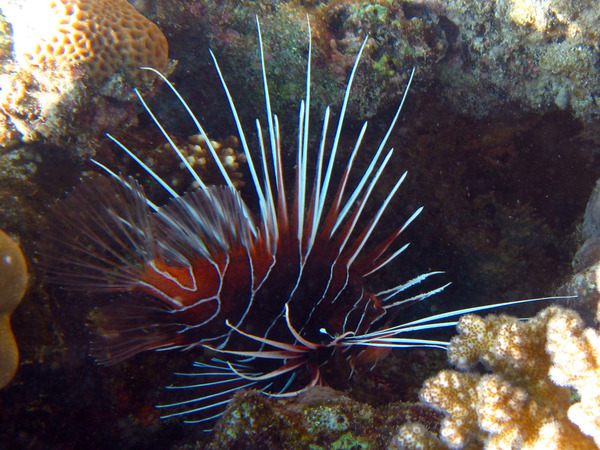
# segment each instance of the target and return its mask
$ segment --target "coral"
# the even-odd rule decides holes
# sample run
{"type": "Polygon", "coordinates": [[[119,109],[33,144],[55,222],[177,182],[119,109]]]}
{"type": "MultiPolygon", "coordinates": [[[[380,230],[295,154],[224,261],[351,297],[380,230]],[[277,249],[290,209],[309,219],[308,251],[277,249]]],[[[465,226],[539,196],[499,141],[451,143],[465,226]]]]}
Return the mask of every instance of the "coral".
{"type": "Polygon", "coordinates": [[[0,82],[0,147],[10,145],[15,141],[26,143],[39,142],[72,148],[85,158],[94,153],[101,136],[108,131],[126,127],[136,120],[137,99],[133,91],[134,86],[151,92],[156,78],[149,71],[140,70],[139,66],[150,66],[168,73],[168,46],[165,37],[154,24],[142,16],[125,0],[50,0],[46,2],[7,0],[0,5],[0,82]]]}
{"type": "Polygon", "coordinates": [[[11,381],[15,374],[18,366],[19,356],[18,348],[10,324],[10,316],[21,300],[27,287],[28,275],[25,259],[17,243],[0,229],[0,389],[4,387],[11,381]]]}
{"type": "Polygon", "coordinates": [[[481,117],[500,105],[511,101],[518,102],[523,108],[546,112],[554,108],[570,110],[580,119],[592,125],[599,116],[593,93],[598,89],[599,80],[595,66],[597,49],[589,43],[597,40],[597,29],[600,16],[594,1],[569,2],[562,0],[496,0],[476,3],[471,0],[452,0],[447,2],[445,16],[459,28],[457,44],[449,53],[447,60],[442,64],[441,76],[445,89],[444,97],[462,111],[481,117]]]}
{"type": "MultiPolygon", "coordinates": [[[[125,133],[117,137],[129,148],[135,149],[141,159],[180,193],[198,189],[198,183],[190,173],[181,159],[171,147],[171,143],[165,142],[163,135],[145,127],[132,127],[125,133]]],[[[206,185],[224,185],[224,180],[201,134],[195,134],[185,138],[175,135],[169,136],[188,163],[198,175],[206,185]]],[[[212,145],[234,185],[238,188],[245,186],[244,175],[246,160],[245,154],[239,147],[239,139],[233,135],[226,138],[213,138],[209,136],[212,145]]],[[[121,158],[109,148],[101,148],[94,159],[109,167],[117,167],[120,173],[135,176],[144,187],[147,194],[154,198],[163,194],[163,189],[158,187],[154,179],[146,173],[140,169],[140,165],[131,159],[121,158]]]]}
{"type": "Polygon", "coordinates": [[[438,438],[431,433],[426,427],[418,423],[408,423],[401,426],[396,437],[392,442],[389,448],[393,449],[398,448],[403,449],[408,448],[421,450],[422,449],[432,449],[430,450],[447,449],[446,445],[438,438]]]}
{"type": "MultiPolygon", "coordinates": [[[[540,118],[545,127],[540,127],[521,115],[503,120],[498,115],[479,122],[458,117],[443,106],[443,99],[427,97],[422,91],[428,70],[420,62],[408,105],[406,126],[400,140],[389,145],[398,149],[390,163],[400,160],[400,168],[410,167],[411,179],[420,181],[413,185],[415,204],[419,198],[429,216],[422,232],[427,239],[411,239],[413,251],[423,243],[428,246],[414,261],[425,261],[424,256],[429,254],[432,261],[422,264],[449,270],[447,280],[462,280],[455,285],[456,298],[478,304],[488,299],[521,297],[541,291],[567,273],[557,259],[566,261],[564,246],[569,243],[571,228],[555,228],[546,226],[579,215],[583,205],[579,204],[589,185],[581,175],[598,165],[586,159],[588,154],[579,142],[570,140],[566,131],[553,132],[561,129],[550,116],[540,118]],[[405,163],[407,153],[406,134],[420,127],[428,141],[414,150],[413,159],[405,163]],[[507,123],[514,125],[510,129],[514,135],[503,145],[494,130],[507,123]],[[427,229],[427,224],[445,222],[456,238],[441,233],[439,228],[427,229]],[[493,155],[496,173],[490,176],[488,153],[493,155]],[[479,270],[483,274],[475,279],[467,265],[479,270]],[[526,237],[523,241],[512,239],[516,231],[526,237]],[[415,173],[419,163],[425,167],[423,174],[415,173]],[[525,184],[519,184],[518,180],[531,180],[525,184]],[[537,136],[530,131],[538,127],[537,136]],[[490,146],[485,145],[485,140],[492,141],[490,146]],[[438,240],[444,244],[436,247],[438,240]],[[440,265],[440,259],[448,262],[440,265]]],[[[256,6],[264,9],[258,12],[264,27],[265,38],[272,42],[276,37],[281,39],[280,47],[272,55],[267,68],[270,75],[298,68],[298,72],[305,70],[302,61],[291,61],[289,48],[306,49],[305,14],[288,26],[273,27],[274,22],[285,23],[285,8],[300,4],[308,6],[312,24],[325,33],[313,36],[313,48],[318,69],[318,88],[324,90],[334,84],[331,76],[325,76],[334,55],[320,44],[330,31],[338,61],[352,60],[353,43],[361,38],[337,33],[342,29],[344,14],[336,15],[328,5],[353,5],[359,2],[322,1],[292,2],[209,2],[201,0],[176,0],[172,2],[137,0],[135,4],[147,4],[144,13],[163,29],[176,55],[188,55],[180,61],[180,70],[173,74],[178,87],[198,93],[219,93],[218,80],[210,79],[209,55],[198,50],[211,46],[222,65],[232,64],[235,73],[228,69],[227,81],[234,84],[239,72],[238,92],[254,98],[262,113],[261,96],[254,85],[248,87],[247,70],[255,56],[256,46],[254,40],[254,10],[244,20],[230,14],[236,4],[239,11],[256,6]],[[314,15],[326,10],[328,18],[327,27],[320,24],[314,15]],[[193,16],[189,5],[194,5],[197,14],[193,16]],[[248,41],[246,52],[239,42],[248,41]],[[300,28],[297,40],[292,31],[300,28]],[[239,62],[246,55],[246,65],[239,62]],[[174,14],[162,13],[170,8],[174,14]],[[215,11],[212,15],[206,14],[207,10],[215,11]]],[[[98,440],[97,445],[106,445],[105,438],[112,437],[108,442],[117,442],[112,423],[122,418],[114,413],[109,389],[90,389],[92,378],[105,380],[106,375],[101,376],[90,366],[84,377],[80,367],[74,370],[69,363],[52,361],[47,357],[43,364],[20,366],[19,381],[10,387],[22,389],[11,408],[6,400],[2,419],[4,434],[12,444],[26,436],[41,447],[60,446],[67,442],[75,442],[82,447],[98,440]],[[21,377],[24,367],[30,371],[30,377],[26,381],[21,377]],[[69,399],[64,396],[64,386],[69,386],[69,399]],[[46,424],[39,428],[40,418],[46,424]]],[[[482,72],[488,55],[494,56],[495,43],[512,36],[493,20],[476,20],[473,13],[487,5],[493,10],[494,2],[469,2],[469,9],[450,19],[462,30],[458,40],[462,45],[465,62],[460,71],[452,72],[454,84],[448,85],[457,89],[451,97],[462,103],[472,96],[480,103],[497,93],[490,86],[509,86],[517,79],[514,72],[503,80],[501,63],[505,59],[519,62],[524,57],[522,52],[497,52],[497,58],[492,60],[489,72],[482,72]],[[471,92],[461,95],[459,81],[469,77],[474,66],[475,70],[471,92]]],[[[47,193],[46,184],[37,176],[31,189],[12,190],[12,180],[0,179],[6,193],[1,202],[3,208],[35,230],[40,221],[25,220],[21,213],[24,206],[40,212],[60,194],[52,192],[53,197],[44,202],[39,199],[40,193],[47,193]]],[[[21,159],[47,173],[53,187],[60,178],[62,184],[56,192],[71,191],[74,181],[64,182],[66,174],[78,175],[76,166],[67,171],[62,160],[48,169],[48,163],[55,161],[58,152],[49,148],[42,163],[38,153],[29,148],[21,159]]],[[[129,382],[133,377],[124,377],[135,396],[141,391],[140,382],[153,390],[157,385],[156,369],[143,364],[136,383],[129,382]]],[[[202,97],[194,97],[192,107],[207,108],[203,114],[209,119],[227,110],[220,100],[204,101],[202,97]]],[[[364,97],[363,102],[394,102],[391,95],[383,99],[370,95],[372,89],[356,89],[351,95],[364,97]]],[[[387,60],[375,53],[372,61],[363,60],[363,65],[380,64],[383,71],[393,67],[394,59],[388,54],[387,60]]],[[[213,124],[222,128],[208,130],[211,136],[228,136],[233,127],[225,121],[214,120],[213,124]]],[[[17,318],[27,314],[25,325],[33,324],[24,308],[19,308],[12,317],[13,328],[19,332],[17,318]]],[[[271,79],[290,97],[296,98],[283,76],[271,79]]],[[[391,378],[378,400],[384,402],[388,391],[404,384],[391,378]]],[[[2,154],[0,165],[4,173],[9,158],[15,165],[18,161],[13,152],[2,154]]],[[[288,109],[279,107],[280,121],[298,119],[288,109]]],[[[174,426],[168,421],[163,421],[166,432],[168,445],[172,445],[174,426]]],[[[347,63],[338,66],[331,64],[341,78],[348,75],[347,63]]],[[[187,436],[187,442],[193,441],[192,430],[199,427],[186,427],[179,434],[187,436]]],[[[23,339],[18,335],[22,360],[27,358],[23,339]]],[[[436,3],[450,3],[426,0],[418,3],[425,9],[436,3]]],[[[505,98],[521,98],[520,89],[509,92],[505,98]]],[[[376,390],[379,379],[368,373],[362,379],[369,377],[376,390]]],[[[0,53],[10,56],[10,45],[1,45],[0,53]]],[[[414,7],[418,2],[397,2],[391,8],[398,5],[414,7]]],[[[243,110],[246,118],[254,118],[254,111],[243,110]]],[[[71,359],[83,359],[84,348],[71,359]]],[[[578,86],[585,88],[595,79],[591,78],[578,86]]],[[[358,71],[362,82],[369,70],[358,71]]],[[[22,242],[28,246],[33,239],[28,235],[22,242]]],[[[50,304],[47,298],[40,296],[39,303],[50,304]]],[[[154,436],[145,435],[146,442],[155,441],[154,436]]],[[[180,116],[171,113],[171,121],[176,122],[180,116]]],[[[331,99],[318,94],[323,97],[322,104],[330,103],[331,99]]],[[[57,320],[50,314],[46,314],[46,321],[57,320]]],[[[78,130],[86,134],[93,125],[78,130]]],[[[238,105],[242,103],[240,95],[234,95],[238,105]]],[[[592,38],[587,45],[594,46],[597,40],[592,38]]],[[[600,295],[594,289],[595,305],[600,295]]],[[[119,376],[119,372],[113,372],[111,380],[119,376]]],[[[16,229],[12,222],[5,229],[16,229]]],[[[0,122],[9,119],[0,114],[0,122]]],[[[63,297],[65,293],[59,292],[54,297],[63,297]]],[[[39,328],[41,320],[37,320],[34,327],[39,328]]],[[[594,277],[588,281],[599,285],[594,277]]],[[[163,368],[163,373],[171,372],[170,368],[163,368]]],[[[181,136],[192,134],[186,129],[181,136]]],[[[438,302],[432,302],[432,308],[438,307],[438,302]]],[[[159,141],[147,148],[154,149],[159,141]]],[[[298,81],[302,76],[290,76],[298,81]]],[[[34,338],[29,345],[34,348],[34,338]]],[[[164,433],[156,438],[164,439],[164,433]]]]}
{"type": "Polygon", "coordinates": [[[477,399],[476,390],[478,379],[476,375],[447,371],[443,371],[435,377],[426,381],[422,390],[421,397],[424,402],[431,404],[449,415],[443,422],[440,434],[446,442],[455,447],[464,446],[467,441],[478,432],[477,427],[477,413],[468,406],[475,404],[477,399]]]}
{"type": "Polygon", "coordinates": [[[549,373],[550,377],[557,385],[573,388],[578,392],[581,400],[571,406],[568,411],[568,418],[574,423],[587,435],[593,436],[596,444],[600,447],[600,337],[597,330],[590,328],[584,328],[583,321],[574,313],[557,316],[548,323],[548,338],[546,346],[546,350],[552,359],[553,363],[549,373]]]}
{"type": "Polygon", "coordinates": [[[148,66],[164,72],[168,61],[168,45],[165,37],[155,24],[149,21],[125,0],[51,0],[43,2],[36,0],[9,0],[0,8],[11,24],[13,33],[15,59],[20,64],[30,64],[36,66],[53,65],[57,70],[78,65],[84,66],[87,74],[99,84],[118,71],[123,71],[127,77],[136,80],[146,80],[150,73],[142,71],[138,67],[148,66]]]}
{"type": "Polygon", "coordinates": [[[218,422],[211,440],[206,445],[206,449],[252,448],[261,449],[279,448],[298,449],[302,448],[323,449],[333,449],[360,448],[364,449],[389,448],[395,444],[394,431],[406,421],[419,421],[437,414],[425,406],[399,402],[376,407],[354,400],[341,393],[326,387],[313,387],[298,396],[284,399],[276,399],[252,390],[242,391],[236,394],[222,419],[218,422]]]}
{"type": "MultiPolygon", "coordinates": [[[[222,184],[221,176],[205,141],[201,134],[196,134],[188,137],[187,142],[183,143],[175,142],[178,148],[191,166],[206,184],[222,184]]],[[[235,187],[244,187],[243,176],[240,170],[240,164],[246,164],[245,154],[236,150],[239,145],[238,137],[232,136],[223,140],[211,140],[211,144],[232,180],[235,187]]],[[[170,179],[170,184],[176,187],[181,186],[184,181],[182,178],[189,176],[184,163],[178,159],[179,162],[170,179]]],[[[164,143],[152,152],[161,155],[173,156],[175,154],[169,143],[164,143]]],[[[199,188],[197,181],[193,181],[188,190],[199,188]]],[[[165,169],[163,164],[154,164],[153,166],[165,169]]]]}
{"type": "Polygon", "coordinates": [[[517,448],[596,448],[600,438],[600,382],[598,332],[590,328],[584,330],[583,323],[574,311],[558,307],[549,307],[528,321],[521,321],[514,317],[490,315],[483,319],[473,315],[462,316],[458,325],[459,335],[453,338],[449,350],[449,361],[462,369],[472,369],[479,360],[490,373],[444,371],[426,381],[421,392],[421,400],[446,413],[440,432],[442,440],[453,449],[480,442],[488,449],[517,448]],[[582,400],[572,405],[570,388],[576,389],[582,400]]]}

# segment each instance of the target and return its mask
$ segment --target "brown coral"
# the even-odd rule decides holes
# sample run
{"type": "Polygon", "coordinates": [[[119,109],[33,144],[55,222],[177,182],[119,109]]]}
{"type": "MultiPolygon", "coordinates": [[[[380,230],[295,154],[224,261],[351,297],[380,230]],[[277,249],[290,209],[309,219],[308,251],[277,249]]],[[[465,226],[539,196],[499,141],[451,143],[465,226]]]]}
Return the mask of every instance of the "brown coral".
{"type": "Polygon", "coordinates": [[[31,0],[16,2],[9,0],[7,5],[2,7],[3,13],[7,15],[12,26],[15,57],[21,64],[26,63],[36,66],[50,64],[59,67],[71,67],[79,64],[84,65],[89,76],[99,84],[120,70],[129,78],[136,81],[145,81],[149,75],[146,71],[139,71],[140,66],[149,66],[161,71],[165,71],[168,60],[168,45],[165,37],[155,24],[149,21],[125,0],[51,0],[42,2],[31,0]]]}

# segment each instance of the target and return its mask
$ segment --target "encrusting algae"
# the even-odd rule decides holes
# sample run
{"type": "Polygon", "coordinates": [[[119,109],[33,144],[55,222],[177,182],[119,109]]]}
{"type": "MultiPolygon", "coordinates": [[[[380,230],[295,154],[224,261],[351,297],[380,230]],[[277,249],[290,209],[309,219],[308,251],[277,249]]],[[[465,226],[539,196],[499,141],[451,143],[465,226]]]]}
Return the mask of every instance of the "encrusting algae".
{"type": "Polygon", "coordinates": [[[27,287],[28,275],[25,259],[18,244],[0,229],[0,389],[4,387],[11,381],[15,374],[18,366],[19,356],[18,348],[10,324],[10,316],[21,300],[27,287]]]}
{"type": "MultiPolygon", "coordinates": [[[[466,372],[446,370],[425,382],[420,395],[421,400],[446,414],[440,432],[443,443],[452,448],[481,448],[492,449],[515,448],[569,448],[594,449],[600,447],[600,340],[597,329],[586,328],[576,312],[559,307],[548,307],[531,319],[524,321],[505,315],[490,315],[484,318],[470,314],[462,317],[457,327],[460,334],[452,340],[448,353],[450,362],[466,372]],[[490,373],[483,375],[472,370],[479,361],[490,373]],[[580,399],[573,404],[572,390],[576,391],[580,399]]],[[[409,448],[418,448],[436,442],[434,437],[409,423],[401,429],[398,439],[399,443],[409,448]]]]}

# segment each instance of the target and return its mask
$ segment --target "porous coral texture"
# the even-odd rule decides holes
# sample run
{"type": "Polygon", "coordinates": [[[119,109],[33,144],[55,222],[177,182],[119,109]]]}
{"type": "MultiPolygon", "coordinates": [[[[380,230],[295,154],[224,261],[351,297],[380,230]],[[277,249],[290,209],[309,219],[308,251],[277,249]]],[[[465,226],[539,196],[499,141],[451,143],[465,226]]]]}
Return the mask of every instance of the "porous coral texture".
{"type": "Polygon", "coordinates": [[[426,381],[421,392],[421,400],[446,413],[439,435],[450,448],[460,448],[478,443],[488,449],[522,448],[527,449],[539,448],[556,449],[569,448],[594,449],[599,442],[600,432],[600,340],[596,330],[584,328],[583,323],[575,312],[557,307],[549,307],[530,320],[522,321],[514,317],[492,315],[482,318],[472,315],[463,316],[458,324],[459,335],[453,338],[449,350],[449,358],[456,366],[471,372],[444,371],[426,381]],[[570,388],[576,388],[582,400],[572,405],[570,388]],[[490,372],[483,375],[473,370],[478,361],[490,372]]]}
{"type": "MultiPolygon", "coordinates": [[[[177,166],[173,168],[170,162],[176,154],[170,143],[165,143],[152,150],[149,155],[142,154],[147,161],[151,161],[154,167],[159,167],[164,171],[170,171],[172,175],[169,182],[171,186],[181,186],[189,176],[187,164],[195,171],[206,184],[222,184],[223,179],[206,142],[200,133],[188,137],[187,142],[178,142],[173,138],[180,154],[187,160],[185,164],[180,158],[176,158],[177,166]]],[[[237,137],[231,135],[228,139],[210,140],[210,144],[224,167],[236,188],[244,187],[243,174],[239,164],[246,164],[245,153],[236,150],[239,146],[239,141],[237,137]]],[[[200,187],[195,179],[187,189],[196,189],[200,187]]]]}
{"type": "Polygon", "coordinates": [[[478,380],[478,376],[474,374],[464,373],[453,371],[442,371],[437,376],[426,381],[421,392],[421,400],[434,406],[447,414],[442,424],[440,435],[447,444],[457,448],[461,447],[481,433],[477,427],[477,417],[476,410],[468,405],[475,405],[477,398],[476,388],[478,380]]]}
{"type": "Polygon", "coordinates": [[[138,68],[147,65],[161,71],[165,71],[168,60],[168,45],[165,37],[156,25],[143,16],[125,0],[52,0],[46,1],[28,0],[16,2],[9,0],[7,5],[2,7],[3,12],[7,15],[12,26],[15,57],[18,62],[38,66],[50,64],[60,67],[83,64],[89,76],[99,84],[118,71],[122,71],[127,77],[138,82],[147,80],[149,73],[138,68]]]}
{"type": "Polygon", "coordinates": [[[135,86],[150,94],[157,76],[147,70],[141,70],[139,66],[149,66],[163,72],[168,72],[168,47],[166,39],[158,27],[143,16],[125,0],[1,0],[0,5],[0,23],[5,23],[10,43],[10,56],[0,69],[0,147],[22,143],[42,143],[68,148],[85,159],[94,154],[105,133],[128,127],[136,120],[138,100],[133,90],[135,86]]]}
{"type": "Polygon", "coordinates": [[[557,385],[570,387],[577,390],[581,400],[570,407],[568,411],[568,417],[574,423],[587,435],[594,437],[596,443],[600,448],[600,337],[598,331],[591,328],[584,328],[582,319],[574,313],[565,314],[554,318],[548,323],[548,337],[546,349],[552,358],[553,364],[550,370],[550,377],[557,385]]]}
{"type": "Polygon", "coordinates": [[[398,448],[402,449],[409,448],[436,450],[447,449],[446,445],[429,431],[426,427],[418,423],[408,423],[401,426],[397,435],[392,443],[391,442],[390,448],[394,449],[398,448]]]}

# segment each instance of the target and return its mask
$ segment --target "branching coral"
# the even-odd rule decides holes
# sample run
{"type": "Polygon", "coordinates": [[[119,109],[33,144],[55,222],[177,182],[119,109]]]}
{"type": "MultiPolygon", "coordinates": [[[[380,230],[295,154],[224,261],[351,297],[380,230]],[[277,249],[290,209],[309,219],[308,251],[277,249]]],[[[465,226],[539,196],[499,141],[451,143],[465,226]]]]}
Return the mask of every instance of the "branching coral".
{"type": "Polygon", "coordinates": [[[576,390],[582,399],[570,407],[568,411],[568,417],[574,423],[586,434],[594,437],[596,445],[600,447],[600,337],[598,331],[591,328],[584,328],[582,320],[575,314],[570,313],[554,318],[548,325],[548,338],[546,346],[546,350],[551,357],[553,362],[550,372],[550,378],[560,386],[567,386],[576,390]]]}
{"type": "MultiPolygon", "coordinates": [[[[479,442],[487,449],[521,448],[596,448],[600,441],[600,341],[597,331],[590,328],[584,329],[583,323],[575,312],[557,307],[549,307],[527,322],[513,317],[492,315],[482,318],[472,315],[463,316],[458,324],[459,335],[452,340],[449,350],[449,360],[460,369],[472,369],[479,361],[490,373],[445,371],[426,381],[421,392],[421,400],[446,413],[440,432],[443,441],[454,449],[479,442]],[[576,389],[582,400],[572,405],[570,388],[576,389]]],[[[414,441],[411,435],[407,443],[414,441]]]]}
{"type": "Polygon", "coordinates": [[[10,315],[19,303],[24,294],[27,284],[28,277],[26,264],[22,253],[16,242],[10,238],[7,234],[0,230],[0,389],[6,386],[12,379],[17,369],[19,357],[18,349],[10,324],[10,315]]]}

